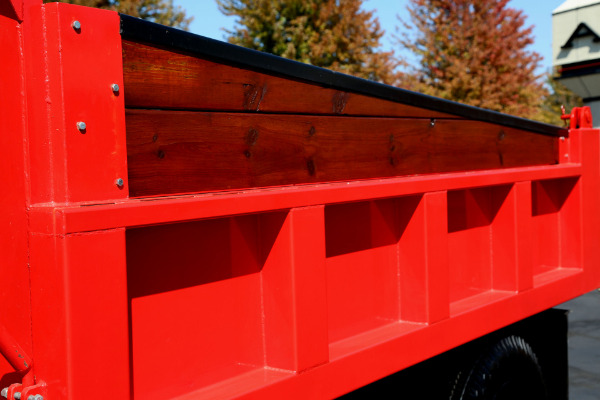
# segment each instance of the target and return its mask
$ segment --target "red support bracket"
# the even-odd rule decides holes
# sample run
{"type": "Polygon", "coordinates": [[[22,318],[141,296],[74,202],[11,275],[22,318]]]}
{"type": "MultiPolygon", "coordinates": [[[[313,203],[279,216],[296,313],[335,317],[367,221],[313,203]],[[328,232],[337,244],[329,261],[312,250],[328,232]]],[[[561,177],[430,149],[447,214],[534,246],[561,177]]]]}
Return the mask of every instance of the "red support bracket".
{"type": "Polygon", "coordinates": [[[3,389],[0,393],[1,398],[9,400],[48,400],[47,392],[47,388],[44,382],[31,386],[24,386],[21,384],[13,384],[8,387],[3,389]]]}
{"type": "Polygon", "coordinates": [[[564,106],[561,106],[562,114],[561,119],[565,121],[570,120],[569,127],[571,129],[588,128],[592,128],[592,116],[590,107],[586,106],[582,107],[575,107],[572,109],[570,114],[566,114],[564,106]]]}
{"type": "Polygon", "coordinates": [[[3,325],[0,325],[0,352],[4,357],[16,371],[24,375],[27,375],[31,368],[32,364],[32,360],[24,351],[3,325]]]}
{"type": "Polygon", "coordinates": [[[3,15],[9,18],[18,20],[20,23],[23,19],[23,4],[22,0],[0,0],[0,15],[3,15]]]}
{"type": "Polygon", "coordinates": [[[42,400],[47,399],[45,383],[41,383],[35,384],[35,380],[32,369],[33,363],[31,359],[3,325],[0,325],[0,352],[14,369],[23,376],[21,384],[13,384],[6,388],[2,388],[0,392],[0,396],[9,400],[17,400],[21,399],[34,400],[42,400]]]}

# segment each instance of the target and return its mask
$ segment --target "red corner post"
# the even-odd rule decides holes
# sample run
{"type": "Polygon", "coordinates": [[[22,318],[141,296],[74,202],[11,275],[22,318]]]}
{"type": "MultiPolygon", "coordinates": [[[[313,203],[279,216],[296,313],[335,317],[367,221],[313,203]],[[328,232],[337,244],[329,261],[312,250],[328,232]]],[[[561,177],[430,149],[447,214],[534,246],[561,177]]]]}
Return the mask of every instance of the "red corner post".
{"type": "Polygon", "coordinates": [[[130,398],[129,351],[124,229],[119,228],[83,234],[66,234],[58,217],[57,207],[84,204],[110,203],[128,197],[125,137],[120,19],[117,13],[59,3],[43,4],[42,0],[0,0],[0,47],[2,54],[0,71],[0,144],[4,152],[0,162],[0,177],[6,184],[0,197],[2,233],[0,237],[0,280],[3,286],[0,295],[0,347],[8,362],[0,360],[0,388],[8,399],[41,396],[45,399],[79,399],[130,398]],[[33,215],[40,216],[47,224],[30,224],[33,215]],[[15,350],[29,358],[12,357],[15,350]]]}
{"type": "MultiPolygon", "coordinates": [[[[15,391],[21,393],[21,384],[34,388],[34,377],[32,371],[32,343],[30,293],[30,278],[28,264],[28,221],[26,212],[27,194],[25,153],[26,149],[24,140],[25,100],[23,96],[25,81],[23,75],[22,41],[23,27],[23,7],[31,2],[20,0],[0,0],[0,48],[2,52],[0,66],[0,116],[0,146],[4,152],[0,160],[0,178],[4,183],[0,200],[0,233],[0,281],[2,285],[0,292],[0,351],[4,357],[0,359],[0,392],[5,393],[15,391]]],[[[42,391],[30,394],[41,395],[42,391]]]]}
{"type": "Polygon", "coordinates": [[[597,203],[600,198],[600,130],[593,128],[592,116],[590,107],[574,107],[568,115],[563,113],[562,120],[568,120],[569,133],[567,140],[561,141],[560,158],[569,162],[582,165],[583,169],[581,187],[582,208],[581,217],[582,234],[583,267],[586,285],[582,288],[583,292],[595,289],[600,283],[600,254],[597,250],[597,240],[600,236],[600,214],[598,210],[597,203]]]}

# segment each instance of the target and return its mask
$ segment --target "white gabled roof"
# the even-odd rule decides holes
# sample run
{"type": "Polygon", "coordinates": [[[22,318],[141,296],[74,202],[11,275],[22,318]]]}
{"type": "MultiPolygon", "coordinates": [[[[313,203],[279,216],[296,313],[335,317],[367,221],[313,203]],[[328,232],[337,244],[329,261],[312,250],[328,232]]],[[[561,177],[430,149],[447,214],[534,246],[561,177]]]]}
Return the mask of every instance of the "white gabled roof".
{"type": "Polygon", "coordinates": [[[600,0],[567,0],[562,4],[554,10],[552,14],[555,14],[576,9],[579,8],[588,6],[596,4],[600,4],[600,0]]]}

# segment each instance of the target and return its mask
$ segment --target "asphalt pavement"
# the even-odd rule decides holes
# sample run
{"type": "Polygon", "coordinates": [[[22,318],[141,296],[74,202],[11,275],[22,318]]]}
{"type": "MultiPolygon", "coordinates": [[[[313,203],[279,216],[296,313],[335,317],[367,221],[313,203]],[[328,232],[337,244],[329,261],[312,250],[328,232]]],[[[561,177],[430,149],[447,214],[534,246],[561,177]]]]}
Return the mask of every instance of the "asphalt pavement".
{"type": "Polygon", "coordinates": [[[569,353],[569,388],[570,400],[600,400],[600,291],[596,290],[565,303],[558,307],[570,310],[569,319],[568,349],[569,353]]]}

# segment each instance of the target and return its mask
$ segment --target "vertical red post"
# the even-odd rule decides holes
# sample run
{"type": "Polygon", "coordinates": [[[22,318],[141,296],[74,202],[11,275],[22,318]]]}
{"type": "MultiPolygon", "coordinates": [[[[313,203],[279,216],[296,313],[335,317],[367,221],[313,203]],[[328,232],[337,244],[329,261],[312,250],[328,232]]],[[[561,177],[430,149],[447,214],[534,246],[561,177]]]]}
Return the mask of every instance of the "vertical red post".
{"type": "Polygon", "coordinates": [[[531,243],[532,236],[531,225],[531,181],[516,182],[511,188],[503,203],[500,207],[492,225],[492,289],[519,292],[533,288],[533,263],[531,247],[525,244],[531,243]]]}
{"type": "MultiPolygon", "coordinates": [[[[127,183],[120,19],[118,13],[58,3],[42,4],[42,1],[24,0],[21,29],[24,84],[20,93],[25,93],[27,108],[20,123],[26,128],[19,142],[26,143],[25,153],[27,201],[20,204],[33,212],[52,206],[111,202],[128,197],[127,183]]],[[[124,229],[67,235],[62,232],[58,214],[51,211],[52,224],[42,231],[30,232],[29,239],[32,318],[29,323],[32,332],[34,371],[37,379],[47,381],[49,397],[58,399],[129,398],[129,351],[125,243],[124,229]]]]}
{"type": "Polygon", "coordinates": [[[533,233],[531,225],[532,213],[532,203],[531,182],[528,181],[524,182],[516,182],[513,189],[515,205],[516,234],[514,239],[517,250],[516,258],[517,276],[516,289],[520,292],[533,288],[533,259],[532,250],[530,245],[533,233]]]}
{"type": "Polygon", "coordinates": [[[447,200],[446,192],[425,193],[403,232],[399,245],[400,283],[400,297],[401,319],[406,321],[423,322],[431,324],[449,317],[448,256],[447,252],[448,244],[447,200]]]}
{"type": "MultiPolygon", "coordinates": [[[[22,39],[23,27],[21,23],[23,2],[14,0],[0,0],[0,48],[2,52],[0,67],[0,145],[3,155],[0,159],[0,178],[4,184],[0,198],[0,225],[2,229],[0,240],[0,279],[2,286],[0,293],[0,325],[6,337],[12,337],[17,345],[28,355],[32,355],[31,325],[27,236],[28,221],[26,211],[27,187],[25,157],[25,142],[23,138],[25,130],[25,99],[21,96],[24,89],[22,50],[23,46],[22,39]]],[[[2,357],[0,357],[0,389],[21,381],[22,375],[14,373],[15,369],[2,357]]]]}
{"type": "Polygon", "coordinates": [[[581,211],[579,215],[581,225],[583,265],[586,286],[583,290],[587,291],[594,289],[600,285],[600,255],[598,251],[598,238],[600,238],[600,214],[598,210],[598,199],[600,199],[600,130],[587,128],[570,129],[569,136],[570,148],[573,155],[582,165],[584,169],[580,184],[581,188],[581,211]]]}
{"type": "Polygon", "coordinates": [[[296,371],[302,371],[329,361],[327,329],[325,252],[324,206],[291,209],[282,226],[265,220],[261,228],[263,235],[277,235],[275,241],[266,257],[262,273],[265,328],[266,364],[270,367],[296,371]],[[268,232],[275,229],[279,232],[268,232]]]}

